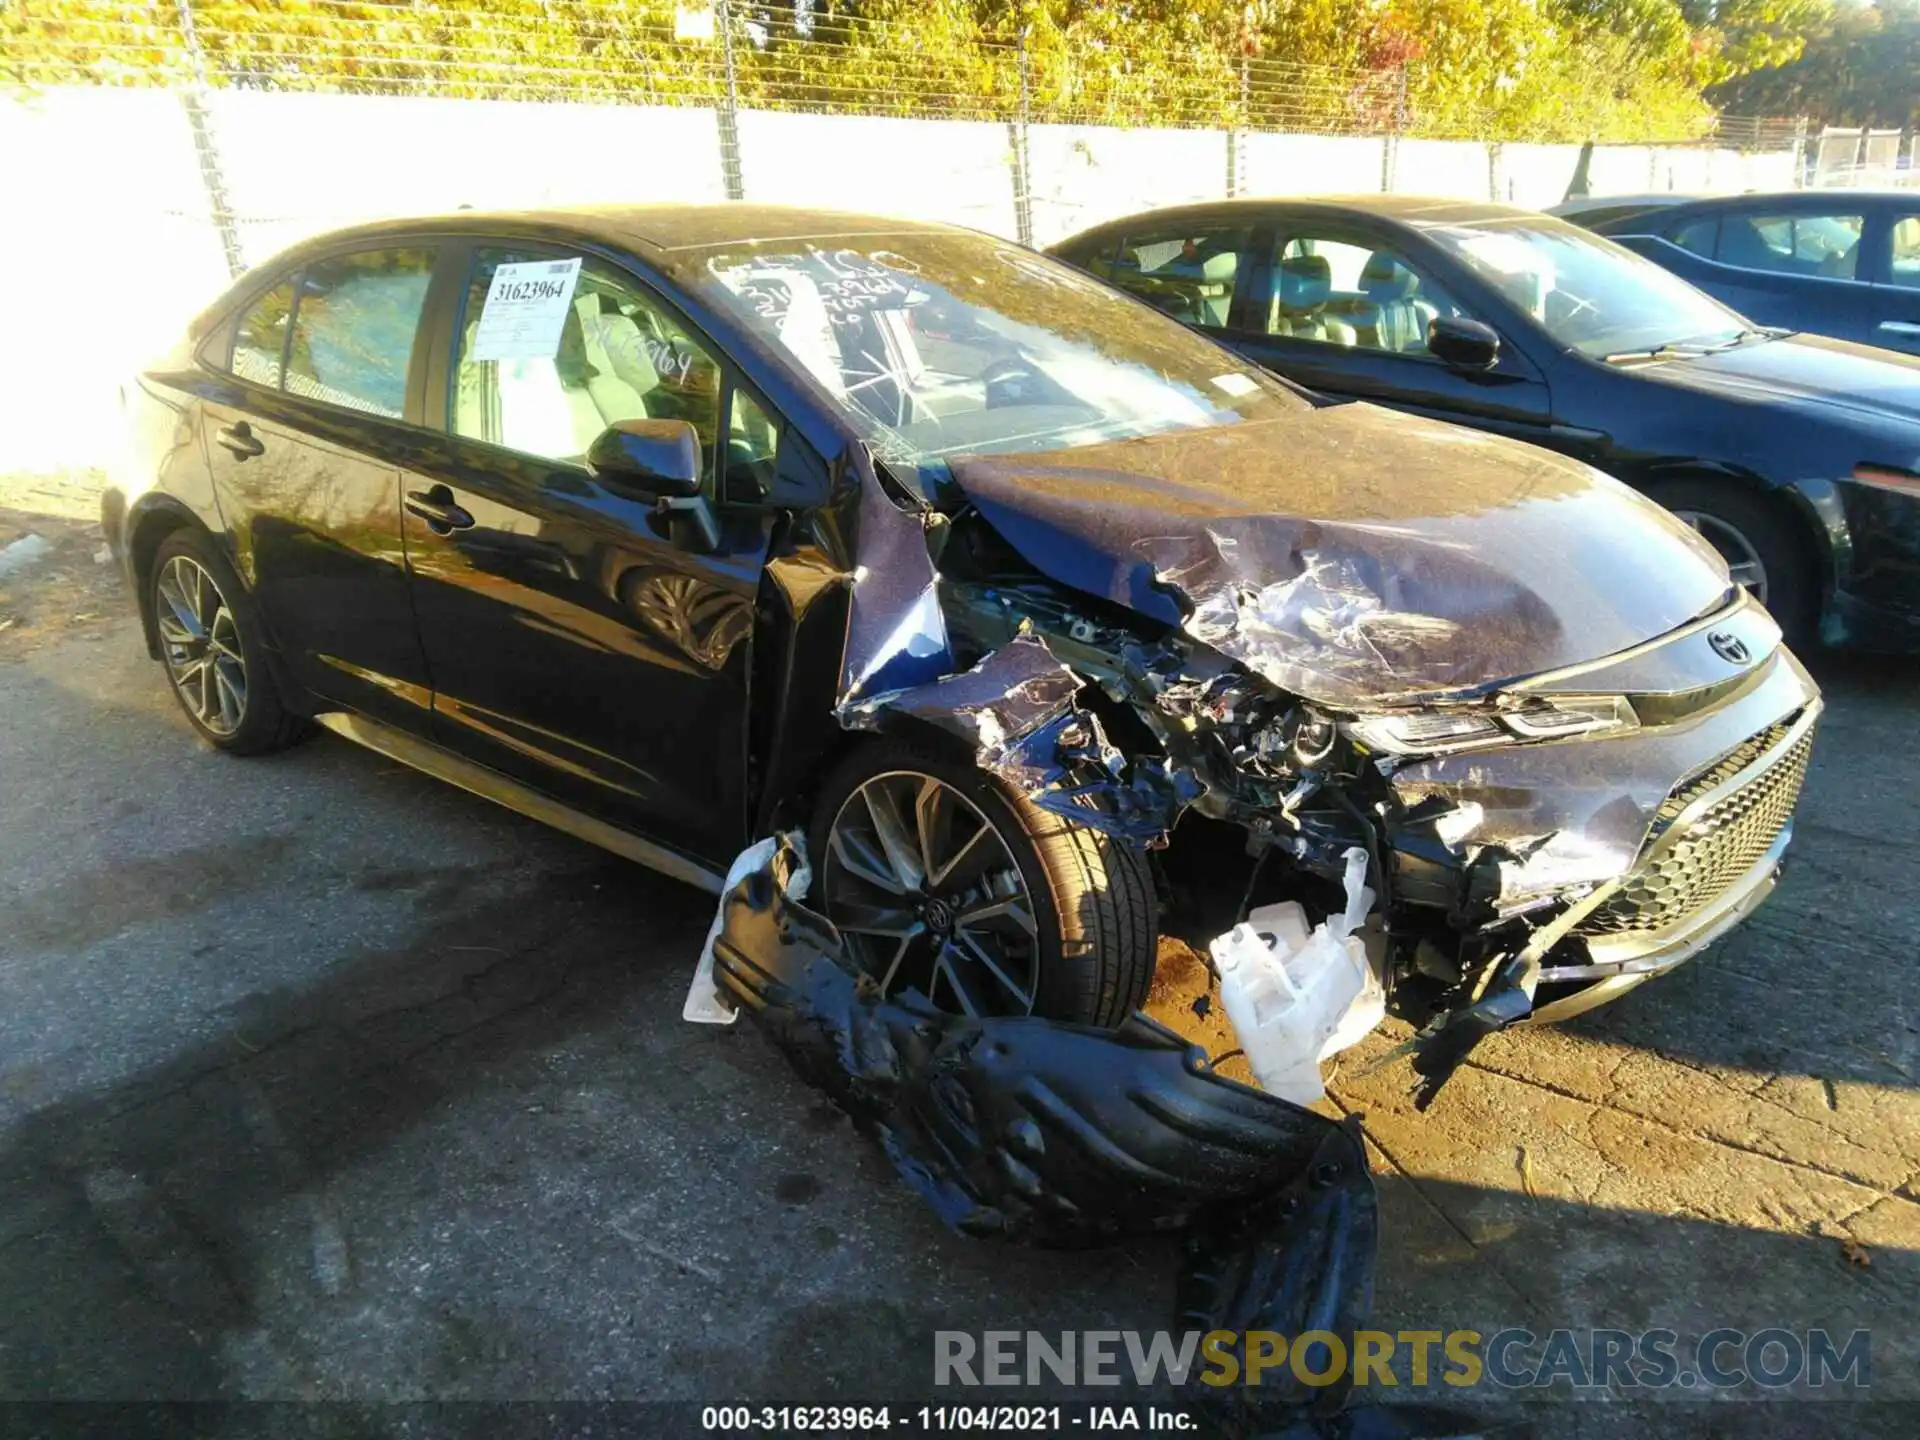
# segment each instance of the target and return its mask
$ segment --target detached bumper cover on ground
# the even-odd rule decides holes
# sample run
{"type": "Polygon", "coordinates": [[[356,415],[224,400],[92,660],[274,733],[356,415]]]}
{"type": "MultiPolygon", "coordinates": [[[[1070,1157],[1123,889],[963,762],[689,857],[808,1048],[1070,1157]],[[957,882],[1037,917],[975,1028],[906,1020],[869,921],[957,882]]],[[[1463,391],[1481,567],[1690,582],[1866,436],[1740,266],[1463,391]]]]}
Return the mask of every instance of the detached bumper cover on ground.
{"type": "MultiPolygon", "coordinates": [[[[881,1143],[901,1175],[958,1231],[1050,1246],[1095,1246],[1132,1236],[1178,1231],[1187,1236],[1178,1292],[1180,1331],[1330,1331],[1349,1342],[1370,1309],[1378,1207],[1358,1130],[1214,1074],[1200,1052],[1142,1015],[1112,1033],[1034,1018],[968,1019],[937,1012],[914,996],[885,1000],[850,968],[835,928],[786,894],[788,879],[803,861],[792,841],[782,840],[769,863],[749,874],[723,896],[715,968],[718,983],[753,1014],[795,1065],[881,1143]]],[[[1262,1425],[1281,1412],[1333,1411],[1344,1401],[1344,1384],[1312,1390],[1277,1376],[1258,1389],[1194,1396],[1262,1425]]]]}

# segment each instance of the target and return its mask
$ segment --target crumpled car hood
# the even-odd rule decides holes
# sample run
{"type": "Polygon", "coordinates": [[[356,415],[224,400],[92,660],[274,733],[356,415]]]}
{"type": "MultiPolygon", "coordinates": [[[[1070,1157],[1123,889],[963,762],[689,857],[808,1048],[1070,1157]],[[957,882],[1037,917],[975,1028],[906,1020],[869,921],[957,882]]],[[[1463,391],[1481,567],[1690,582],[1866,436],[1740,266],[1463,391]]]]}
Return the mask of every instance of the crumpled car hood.
{"type": "Polygon", "coordinates": [[[1189,430],[1052,452],[953,458],[950,469],[967,498],[1026,561],[1054,581],[1182,629],[1287,691],[1334,706],[1351,707],[1434,692],[1469,691],[1613,654],[1667,632],[1717,605],[1730,587],[1718,555],[1655,504],[1584,464],[1523,444],[1362,404],[1344,404],[1272,421],[1189,430]]]}

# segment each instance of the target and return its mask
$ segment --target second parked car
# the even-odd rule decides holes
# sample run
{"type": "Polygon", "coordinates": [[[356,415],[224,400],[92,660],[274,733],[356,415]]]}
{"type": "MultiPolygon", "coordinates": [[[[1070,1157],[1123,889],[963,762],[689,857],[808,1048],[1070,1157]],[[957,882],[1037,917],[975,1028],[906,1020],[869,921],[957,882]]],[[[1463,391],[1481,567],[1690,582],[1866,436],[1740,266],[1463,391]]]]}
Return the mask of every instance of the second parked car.
{"type": "Polygon", "coordinates": [[[1857,341],[1920,355],[1920,192],[1828,189],[1704,198],[1669,197],[1667,204],[1609,205],[1602,201],[1574,202],[1553,212],[1632,248],[1759,323],[1857,341]]]}
{"type": "Polygon", "coordinates": [[[1702,532],[1792,636],[1907,650],[1920,645],[1920,357],[1759,327],[1653,263],[1565,221],[1512,207],[1378,195],[1326,200],[1238,200],[1155,212],[1109,223],[1062,242],[1053,252],[1121,286],[1274,370],[1325,395],[1362,399],[1528,441],[1587,461],[1653,496],[1702,532]]]}

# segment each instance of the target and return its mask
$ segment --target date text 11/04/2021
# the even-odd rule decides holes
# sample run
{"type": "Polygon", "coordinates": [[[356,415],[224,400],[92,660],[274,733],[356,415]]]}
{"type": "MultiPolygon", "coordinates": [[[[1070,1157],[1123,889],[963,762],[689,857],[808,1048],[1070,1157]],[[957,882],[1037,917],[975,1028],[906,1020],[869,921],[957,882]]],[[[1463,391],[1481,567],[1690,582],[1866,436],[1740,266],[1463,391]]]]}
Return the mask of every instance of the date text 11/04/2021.
{"type": "Polygon", "coordinates": [[[1198,1431],[1201,1421],[1182,1409],[1121,1404],[1080,1406],[956,1405],[907,1407],[827,1405],[815,1406],[708,1406],[700,1414],[704,1431],[830,1431],[861,1433],[895,1430],[937,1433],[1028,1433],[1055,1434],[1070,1430],[1179,1432],[1198,1431]]]}

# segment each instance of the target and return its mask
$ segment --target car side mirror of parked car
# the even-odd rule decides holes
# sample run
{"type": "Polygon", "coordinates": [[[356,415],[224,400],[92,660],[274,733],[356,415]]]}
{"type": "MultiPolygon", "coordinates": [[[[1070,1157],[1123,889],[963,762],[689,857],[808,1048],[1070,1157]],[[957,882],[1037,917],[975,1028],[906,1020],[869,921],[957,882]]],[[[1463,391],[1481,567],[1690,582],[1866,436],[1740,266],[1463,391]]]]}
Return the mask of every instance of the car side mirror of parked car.
{"type": "Polygon", "coordinates": [[[1479,370],[1491,368],[1499,357],[1500,337],[1493,328],[1481,322],[1461,317],[1435,317],[1428,324],[1427,344],[1428,352],[1453,368],[1479,370]]]}
{"type": "Polygon", "coordinates": [[[587,453],[587,466],[595,478],[615,487],[659,498],[685,498],[697,496],[701,489],[702,454],[698,436],[692,424],[684,420],[640,418],[614,422],[594,440],[587,453]]]}

